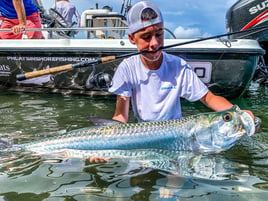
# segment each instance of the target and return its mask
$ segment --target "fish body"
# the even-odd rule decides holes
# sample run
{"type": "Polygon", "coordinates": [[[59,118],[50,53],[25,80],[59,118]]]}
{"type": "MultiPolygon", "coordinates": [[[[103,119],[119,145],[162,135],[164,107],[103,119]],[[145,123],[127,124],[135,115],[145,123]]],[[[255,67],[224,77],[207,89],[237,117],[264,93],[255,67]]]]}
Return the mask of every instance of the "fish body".
{"type": "Polygon", "coordinates": [[[154,122],[130,123],[120,123],[112,125],[95,127],[91,127],[74,130],[58,136],[24,144],[12,145],[22,149],[42,154],[64,149],[89,150],[110,150],[118,149],[122,150],[137,149],[160,149],[186,151],[191,151],[197,153],[216,153],[228,149],[234,145],[242,136],[246,135],[251,136],[255,131],[255,125],[253,120],[248,113],[240,110],[238,106],[231,107],[231,109],[219,112],[202,113],[175,120],[160,121],[154,122]]]}

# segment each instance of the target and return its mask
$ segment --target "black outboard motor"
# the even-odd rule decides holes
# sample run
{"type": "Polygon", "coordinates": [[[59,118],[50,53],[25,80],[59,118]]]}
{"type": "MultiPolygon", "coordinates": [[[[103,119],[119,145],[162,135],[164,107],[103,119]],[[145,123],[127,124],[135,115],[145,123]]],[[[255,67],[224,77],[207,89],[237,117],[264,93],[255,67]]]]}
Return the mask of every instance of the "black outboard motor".
{"type": "MultiPolygon", "coordinates": [[[[268,0],[239,0],[227,11],[226,18],[226,24],[227,32],[233,32],[246,30],[252,28],[268,25],[268,0]]],[[[230,35],[230,38],[240,38],[255,39],[259,41],[259,42],[263,42],[268,41],[268,30],[262,30],[258,31],[245,33],[241,33],[233,35],[230,35]]]]}
{"type": "MultiPolygon", "coordinates": [[[[260,27],[268,25],[268,0],[239,0],[226,12],[226,27],[228,33],[243,31],[252,28],[260,27]]],[[[262,48],[266,50],[266,54],[262,57],[261,57],[257,67],[256,68],[253,80],[258,82],[261,84],[268,86],[268,29],[259,29],[259,30],[231,35],[228,37],[231,39],[240,39],[238,38],[254,39],[258,41],[262,48]]]]}

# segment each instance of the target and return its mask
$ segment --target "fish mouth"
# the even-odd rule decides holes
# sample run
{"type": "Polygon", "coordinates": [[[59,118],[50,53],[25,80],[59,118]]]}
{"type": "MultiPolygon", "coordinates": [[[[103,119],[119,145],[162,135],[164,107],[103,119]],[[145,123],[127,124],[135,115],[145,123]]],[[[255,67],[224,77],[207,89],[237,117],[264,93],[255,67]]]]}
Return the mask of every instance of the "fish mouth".
{"type": "MultiPolygon", "coordinates": [[[[246,131],[246,133],[249,137],[250,136],[254,134],[256,129],[257,123],[255,125],[255,123],[251,116],[246,112],[242,111],[241,116],[241,120],[243,124],[246,131]]],[[[258,122],[261,120],[257,117],[255,118],[259,119],[257,120],[258,122]]],[[[260,124],[259,122],[258,124],[260,124]]]]}

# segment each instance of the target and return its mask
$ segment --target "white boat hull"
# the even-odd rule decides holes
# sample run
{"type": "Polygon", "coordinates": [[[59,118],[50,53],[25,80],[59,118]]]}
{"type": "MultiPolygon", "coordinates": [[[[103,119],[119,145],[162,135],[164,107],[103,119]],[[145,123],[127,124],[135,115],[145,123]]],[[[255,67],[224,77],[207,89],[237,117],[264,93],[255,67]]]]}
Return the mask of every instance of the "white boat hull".
{"type": "MultiPolygon", "coordinates": [[[[137,51],[135,46],[131,45],[127,39],[47,39],[45,40],[0,40],[0,85],[2,89],[32,92],[63,93],[76,94],[99,95],[111,95],[105,90],[106,86],[88,86],[87,82],[89,77],[101,73],[112,76],[120,60],[73,70],[52,75],[47,75],[23,81],[17,81],[16,75],[23,73],[69,64],[78,63],[83,61],[87,61],[101,57],[115,55],[121,55],[137,51]]],[[[187,60],[192,66],[199,77],[215,93],[230,98],[234,98],[242,95],[247,88],[252,78],[256,68],[259,57],[264,55],[265,51],[260,47],[258,41],[242,39],[229,41],[214,40],[214,39],[182,45],[179,45],[187,40],[180,39],[165,39],[165,46],[174,44],[178,44],[176,47],[165,49],[166,52],[180,56],[187,60]]]]}

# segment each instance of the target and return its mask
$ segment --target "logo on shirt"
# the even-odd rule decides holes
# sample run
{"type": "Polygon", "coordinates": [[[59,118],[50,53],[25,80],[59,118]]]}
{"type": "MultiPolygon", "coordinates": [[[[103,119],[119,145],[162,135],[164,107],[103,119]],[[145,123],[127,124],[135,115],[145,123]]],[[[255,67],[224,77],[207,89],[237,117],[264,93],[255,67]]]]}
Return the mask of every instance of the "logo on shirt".
{"type": "Polygon", "coordinates": [[[161,90],[169,90],[176,89],[176,86],[171,86],[167,87],[162,87],[161,90]]]}

